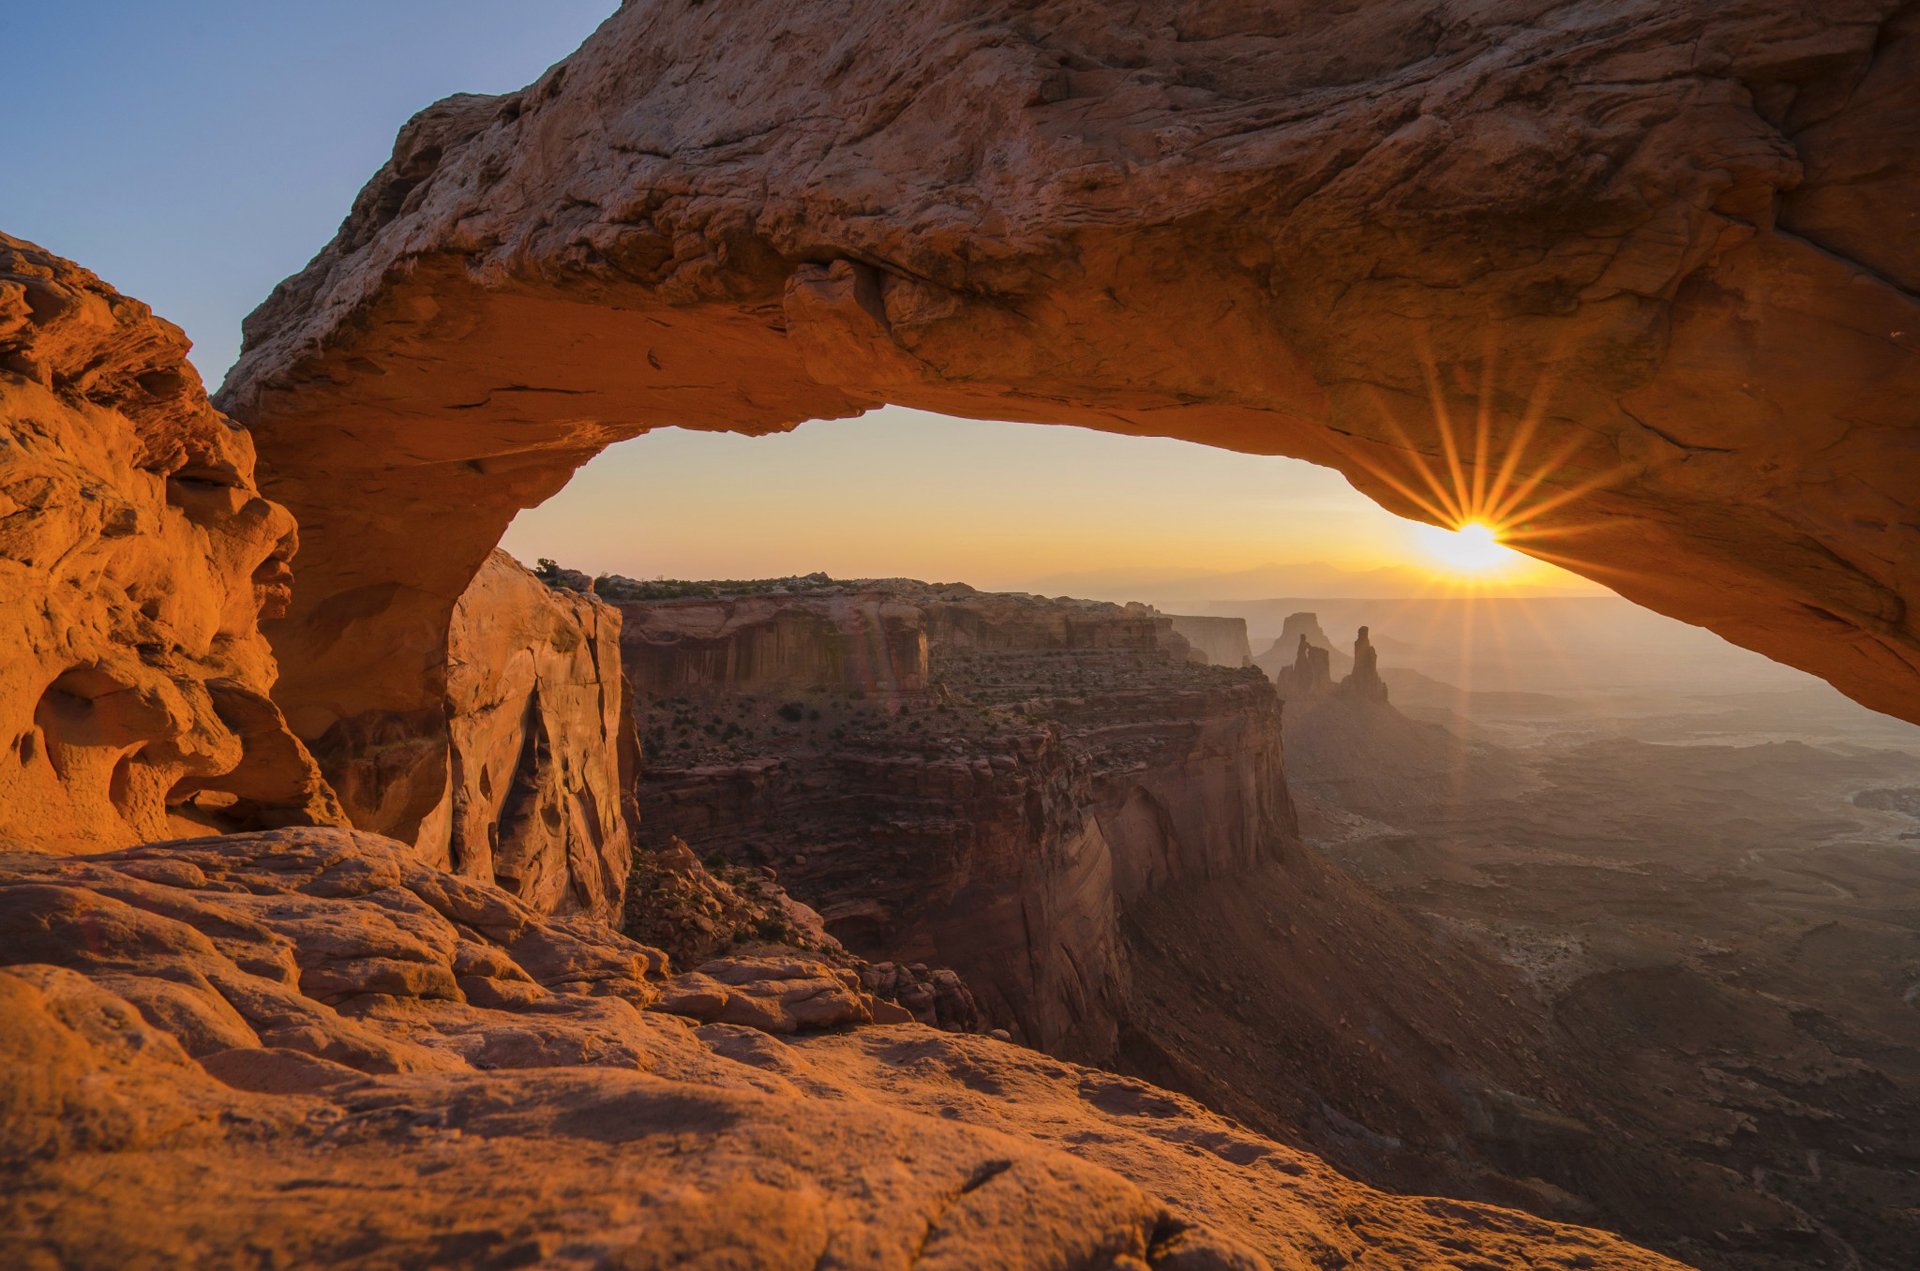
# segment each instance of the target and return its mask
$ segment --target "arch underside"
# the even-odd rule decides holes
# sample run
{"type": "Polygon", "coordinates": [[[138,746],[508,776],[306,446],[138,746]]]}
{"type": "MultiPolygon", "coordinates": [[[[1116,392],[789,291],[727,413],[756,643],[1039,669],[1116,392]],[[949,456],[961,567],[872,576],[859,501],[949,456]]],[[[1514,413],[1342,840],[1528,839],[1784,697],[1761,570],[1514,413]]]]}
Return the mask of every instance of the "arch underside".
{"type": "MultiPolygon", "coordinates": [[[[220,404],[255,430],[265,491],[291,507],[303,528],[294,611],[270,631],[283,668],[277,699],[324,764],[394,719],[432,720],[443,698],[450,609],[517,511],[547,498],[604,445],[664,425],[764,433],[894,403],[938,412],[1160,435],[1332,465],[1391,511],[1433,521],[1497,511],[1510,541],[1657,610],[1819,675],[1865,705],[1920,722],[1920,232],[1920,26],[1914,5],[1864,4],[1845,22],[1728,6],[1533,4],[1499,22],[1393,0],[1330,16],[1310,6],[1161,5],[1158,24],[1110,28],[1098,8],[1047,2],[983,18],[972,5],[888,6],[845,0],[836,5],[624,6],[573,56],[520,94],[449,99],[412,121],[333,242],[256,313],[220,404]]],[[[442,788],[422,772],[367,827],[405,834],[442,788]]]]}

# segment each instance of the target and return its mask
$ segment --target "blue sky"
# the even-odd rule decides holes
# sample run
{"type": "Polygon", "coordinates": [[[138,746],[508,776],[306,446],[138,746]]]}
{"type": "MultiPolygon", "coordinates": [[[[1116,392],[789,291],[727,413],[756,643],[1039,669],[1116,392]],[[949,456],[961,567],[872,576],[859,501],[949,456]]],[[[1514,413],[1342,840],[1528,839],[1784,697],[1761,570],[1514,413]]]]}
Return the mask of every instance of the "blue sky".
{"type": "Polygon", "coordinates": [[[336,0],[299,4],[276,0],[16,0],[6,6],[8,129],[7,175],[0,183],[0,229],[77,260],[185,328],[196,343],[194,360],[211,386],[238,354],[240,320],[280,279],[298,270],[333,234],[362,184],[388,158],[397,128],[418,109],[454,92],[516,90],[569,53],[615,8],[614,0],[336,0]]]}

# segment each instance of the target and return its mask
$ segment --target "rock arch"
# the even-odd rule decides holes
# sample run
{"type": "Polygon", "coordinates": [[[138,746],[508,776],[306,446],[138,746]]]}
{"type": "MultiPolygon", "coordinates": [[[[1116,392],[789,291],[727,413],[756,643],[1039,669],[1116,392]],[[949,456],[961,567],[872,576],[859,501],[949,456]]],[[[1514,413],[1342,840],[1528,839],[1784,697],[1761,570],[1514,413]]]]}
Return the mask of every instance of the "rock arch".
{"type": "MultiPolygon", "coordinates": [[[[1912,2],[1861,0],[1833,12],[1763,3],[1376,0],[1355,6],[1154,3],[1130,14],[1068,0],[1015,4],[742,1],[728,6],[627,2],[573,55],[520,93],[444,100],[411,121],[330,245],[257,310],[219,404],[256,430],[265,489],[300,519],[302,584],[292,614],[271,629],[284,668],[277,699],[326,766],[389,718],[433,728],[443,702],[448,614],[516,510],[548,497],[605,444],[664,424],[760,433],[893,402],[937,411],[1163,435],[1331,464],[1392,510],[1435,520],[1547,469],[1507,512],[1518,547],[1552,557],[1646,605],[1818,674],[1866,705],[1920,721],[1920,513],[1920,14],[1912,2]]],[[[426,771],[377,829],[405,835],[444,789],[445,771],[426,771]]]]}

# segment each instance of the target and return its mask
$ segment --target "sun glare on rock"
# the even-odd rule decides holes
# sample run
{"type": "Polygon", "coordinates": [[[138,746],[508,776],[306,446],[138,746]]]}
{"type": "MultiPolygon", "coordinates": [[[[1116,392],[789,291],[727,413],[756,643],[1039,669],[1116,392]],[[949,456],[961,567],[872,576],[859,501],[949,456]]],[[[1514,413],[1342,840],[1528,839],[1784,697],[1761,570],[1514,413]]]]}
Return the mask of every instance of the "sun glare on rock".
{"type": "Polygon", "coordinates": [[[1505,567],[1520,559],[1519,554],[1502,543],[1494,527],[1482,521],[1470,521],[1452,529],[1436,526],[1421,525],[1416,528],[1421,545],[1438,566],[1454,574],[1483,575],[1505,567]]]}

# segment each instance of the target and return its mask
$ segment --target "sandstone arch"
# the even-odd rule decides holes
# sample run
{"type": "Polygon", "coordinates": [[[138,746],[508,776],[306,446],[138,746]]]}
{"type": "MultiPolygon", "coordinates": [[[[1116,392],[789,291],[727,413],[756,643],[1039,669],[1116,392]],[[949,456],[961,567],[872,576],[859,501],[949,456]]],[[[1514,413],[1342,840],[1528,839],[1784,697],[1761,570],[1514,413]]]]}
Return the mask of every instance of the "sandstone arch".
{"type": "MultiPolygon", "coordinates": [[[[1084,3],[757,3],[626,3],[569,59],[517,94],[447,99],[413,119],[329,246],[257,311],[220,403],[258,433],[265,486],[302,524],[302,583],[292,615],[271,632],[285,667],[278,700],[327,766],[391,725],[441,729],[448,612],[516,510],[550,496],[598,448],[658,425],[764,432],[893,402],[939,411],[1167,435],[1334,465],[1395,512],[1432,517],[1421,469],[1466,492],[1552,459],[1553,473],[1517,510],[1521,542],[1664,612],[1821,675],[1866,705],[1920,721],[1920,550],[1920,161],[1920,6],[1888,0],[1831,4],[1378,0],[1358,5],[1153,3],[1128,13],[1084,3]]],[[[408,836],[446,786],[433,766],[406,775],[373,828],[408,836]]]]}

